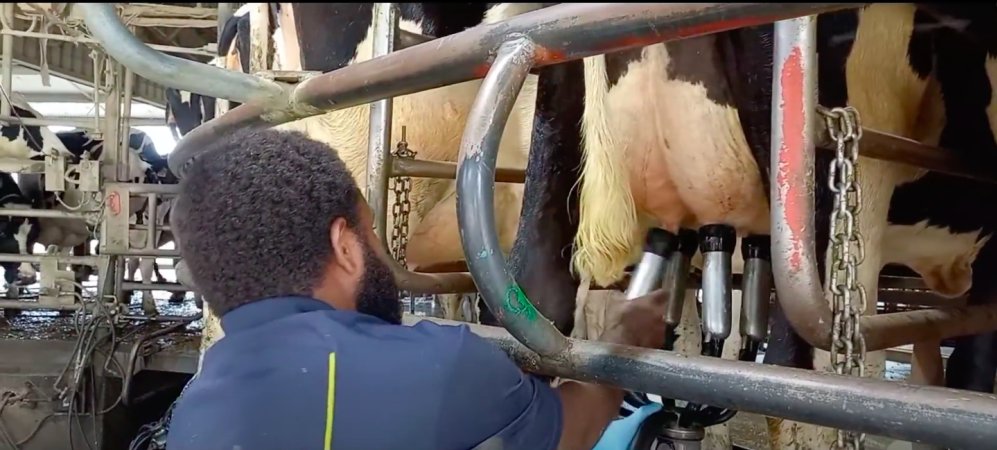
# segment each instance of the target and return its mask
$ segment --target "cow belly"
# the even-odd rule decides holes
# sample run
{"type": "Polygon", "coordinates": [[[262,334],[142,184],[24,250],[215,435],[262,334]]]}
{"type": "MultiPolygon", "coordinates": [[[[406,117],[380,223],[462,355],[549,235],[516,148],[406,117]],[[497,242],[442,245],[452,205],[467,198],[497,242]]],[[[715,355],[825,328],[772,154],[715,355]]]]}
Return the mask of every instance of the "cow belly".
{"type": "Polygon", "coordinates": [[[37,242],[47,247],[52,245],[62,248],[74,247],[85,243],[89,233],[85,221],[77,219],[55,219],[41,218],[39,221],[41,230],[38,237],[37,242]]]}
{"type": "MultiPolygon", "coordinates": [[[[419,159],[456,162],[468,114],[480,85],[478,80],[394,98],[392,138],[394,142],[400,140],[404,126],[406,140],[419,159]]],[[[454,189],[454,180],[413,178],[409,195],[411,206],[409,221],[410,237],[408,260],[413,266],[464,260],[457,230],[454,189]]],[[[369,130],[369,105],[364,105],[282,125],[281,128],[298,130],[335,148],[363,192],[367,183],[366,165],[369,130]]],[[[525,168],[529,147],[529,133],[522,129],[532,125],[533,104],[535,100],[535,76],[530,76],[506,127],[500,147],[497,164],[502,167],[525,168]]],[[[507,252],[511,247],[518,221],[522,195],[522,185],[499,184],[496,188],[496,215],[502,249],[507,252]]],[[[395,194],[388,192],[388,228],[393,227],[394,219],[391,205],[396,201],[395,194]]]]}
{"type": "Polygon", "coordinates": [[[22,159],[26,159],[38,154],[30,148],[27,141],[23,133],[13,139],[4,138],[0,139],[0,157],[22,159]]]}
{"type": "Polygon", "coordinates": [[[590,95],[606,79],[599,79],[599,62],[586,61],[586,115],[583,125],[586,146],[585,177],[582,194],[582,215],[576,247],[575,263],[582,275],[591,275],[596,283],[605,285],[619,278],[627,264],[633,261],[647,219],[659,226],[675,231],[681,226],[692,227],[714,223],[730,224],[741,233],[766,233],[769,227],[768,208],[758,169],[743,134],[737,113],[732,107],[714,103],[701,85],[669,78],[667,52],[663,44],[645,48],[641,59],[630,64],[626,74],[600,98],[600,94],[590,95]]]}
{"type": "Polygon", "coordinates": [[[741,232],[766,233],[769,227],[768,210],[757,166],[746,143],[736,111],[732,107],[719,105],[708,99],[704,86],[677,80],[666,80],[662,62],[650,57],[630,68],[629,72],[609,94],[608,105],[611,128],[627,157],[633,194],[637,209],[657,219],[662,225],[674,230],[680,225],[695,226],[714,223],[724,223],[735,227],[741,232]]]}

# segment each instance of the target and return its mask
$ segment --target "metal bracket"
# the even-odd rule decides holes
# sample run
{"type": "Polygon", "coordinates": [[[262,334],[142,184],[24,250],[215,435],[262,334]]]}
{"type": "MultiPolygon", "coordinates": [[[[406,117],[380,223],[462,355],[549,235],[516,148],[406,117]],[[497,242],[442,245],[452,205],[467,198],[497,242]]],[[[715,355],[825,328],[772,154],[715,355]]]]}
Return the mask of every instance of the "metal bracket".
{"type": "Polygon", "coordinates": [[[67,167],[66,158],[62,155],[47,155],[45,158],[45,190],[53,192],[61,192],[65,191],[65,175],[67,167]]]}
{"type": "Polygon", "coordinates": [[[78,190],[85,192],[95,192],[99,191],[101,182],[100,171],[100,165],[98,161],[88,160],[82,160],[77,167],[77,171],[79,176],[79,183],[78,190]]]}
{"type": "Polygon", "coordinates": [[[113,254],[127,251],[129,247],[129,231],[130,193],[125,186],[114,183],[108,183],[105,187],[105,198],[104,217],[100,239],[100,254],[113,254]]]}
{"type": "Polygon", "coordinates": [[[47,258],[43,258],[40,263],[41,273],[45,274],[40,281],[39,304],[64,306],[74,304],[76,300],[73,294],[75,279],[73,273],[62,268],[59,259],[56,255],[52,255],[57,257],[47,258]]]}

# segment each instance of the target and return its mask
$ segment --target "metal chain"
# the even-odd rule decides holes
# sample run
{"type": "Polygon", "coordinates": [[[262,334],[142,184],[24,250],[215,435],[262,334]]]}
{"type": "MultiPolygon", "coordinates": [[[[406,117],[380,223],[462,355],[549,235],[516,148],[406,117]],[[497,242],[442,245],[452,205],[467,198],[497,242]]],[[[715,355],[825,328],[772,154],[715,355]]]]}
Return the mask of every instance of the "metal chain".
{"type": "MultiPolygon", "coordinates": [[[[390,249],[392,256],[403,268],[407,267],[406,253],[409,229],[409,217],[411,206],[409,196],[412,186],[412,177],[397,177],[390,179],[391,188],[394,193],[394,202],[392,206],[393,220],[393,225],[390,238],[390,249]]],[[[417,153],[409,149],[406,137],[406,126],[401,126],[401,138],[393,154],[393,158],[413,159],[417,153]]],[[[409,313],[414,314],[416,299],[405,291],[399,291],[399,299],[408,298],[409,302],[409,313]]]]}
{"type": "MultiPolygon", "coordinates": [[[[406,256],[409,228],[409,217],[411,206],[409,196],[412,185],[411,177],[398,177],[390,179],[392,190],[394,194],[394,202],[392,206],[393,220],[393,226],[390,238],[390,250],[393,258],[404,268],[407,263],[406,256]]],[[[406,139],[406,128],[402,125],[401,138],[396,147],[392,157],[412,159],[417,154],[409,148],[406,139]]]]}
{"type": "MultiPolygon", "coordinates": [[[[859,144],[862,134],[858,112],[852,107],[830,109],[818,108],[818,112],[824,117],[828,134],[836,144],[835,158],[830,166],[829,186],[835,197],[830,224],[830,237],[832,260],[829,270],[829,284],[832,295],[832,337],[830,357],[835,372],[840,375],[864,376],[865,342],[860,327],[860,319],[867,306],[865,290],[857,277],[857,267],[865,259],[861,233],[856,224],[856,218],[861,209],[861,189],[856,182],[859,144]]],[[[838,429],[836,445],[838,449],[859,450],[864,447],[865,435],[838,429]]]]}

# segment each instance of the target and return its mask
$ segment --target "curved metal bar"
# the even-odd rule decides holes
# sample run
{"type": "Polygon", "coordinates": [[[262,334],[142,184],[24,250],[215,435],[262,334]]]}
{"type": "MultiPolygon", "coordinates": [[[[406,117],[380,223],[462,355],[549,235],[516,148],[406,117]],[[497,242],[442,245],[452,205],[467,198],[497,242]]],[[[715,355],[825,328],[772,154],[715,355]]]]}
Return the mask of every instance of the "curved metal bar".
{"type": "Polygon", "coordinates": [[[569,347],[567,339],[535,308],[509,273],[498,241],[494,215],[494,192],[496,161],[502,134],[520,90],[531,68],[535,46],[527,38],[508,42],[501,47],[493,65],[484,80],[470,112],[461,145],[457,174],[457,215],[465,259],[483,298],[491,311],[509,332],[525,345],[545,357],[561,357],[569,347]]]}
{"type": "Polygon", "coordinates": [[[222,129],[226,132],[263,123],[275,125],[386,98],[410,94],[483,77],[497,48],[511,36],[524,36],[539,44],[533,58],[536,67],[662,42],[768,23],[785,18],[860,7],[865,3],[631,3],[607,4],[566,3],[548,7],[493,24],[483,25],[395,52],[389,55],[355,64],[305,80],[293,90],[291,104],[285,108],[268,110],[243,105],[195,129],[180,140],[169,158],[171,170],[181,178],[187,160],[206,148],[222,129]]]}
{"type": "Polygon", "coordinates": [[[282,104],[287,101],[289,90],[277,83],[249,75],[163,54],[150,48],[135,37],[120,21],[114,9],[114,3],[75,3],[74,8],[79,8],[90,32],[108,54],[121,64],[147,79],[163,85],[199,94],[246,103],[253,102],[282,104]]]}
{"type": "Polygon", "coordinates": [[[813,346],[828,350],[830,342],[831,312],[826,302],[820,281],[815,251],[816,245],[814,217],[814,179],[813,175],[815,142],[817,77],[816,66],[816,16],[809,16],[777,22],[775,28],[772,105],[771,171],[775,180],[771,185],[772,257],[773,271],[778,300],[795,331],[813,346]]]}
{"type": "Polygon", "coordinates": [[[918,386],[900,382],[850,377],[828,373],[743,362],[583,340],[567,339],[572,350],[570,356],[560,360],[540,357],[522,345],[502,328],[442,320],[405,316],[404,323],[409,325],[424,320],[447,325],[464,326],[503,349],[516,363],[529,372],[608,384],[626,389],[645,392],[759,414],[907,440],[958,448],[991,448],[997,437],[997,396],[993,395],[938,387],[918,386]]]}

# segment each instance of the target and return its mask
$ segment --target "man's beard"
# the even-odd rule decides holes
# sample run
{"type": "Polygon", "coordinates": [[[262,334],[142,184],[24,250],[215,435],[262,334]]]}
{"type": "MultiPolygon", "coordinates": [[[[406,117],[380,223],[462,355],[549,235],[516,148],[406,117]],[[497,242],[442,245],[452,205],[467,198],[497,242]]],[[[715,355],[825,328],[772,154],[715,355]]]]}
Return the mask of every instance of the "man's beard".
{"type": "Polygon", "coordinates": [[[357,294],[357,311],[366,314],[377,317],[385,321],[396,325],[401,323],[402,310],[398,294],[398,289],[392,273],[388,265],[379,258],[369,243],[364,240],[362,244],[364,248],[364,257],[365,271],[360,283],[359,290],[357,294]]]}

